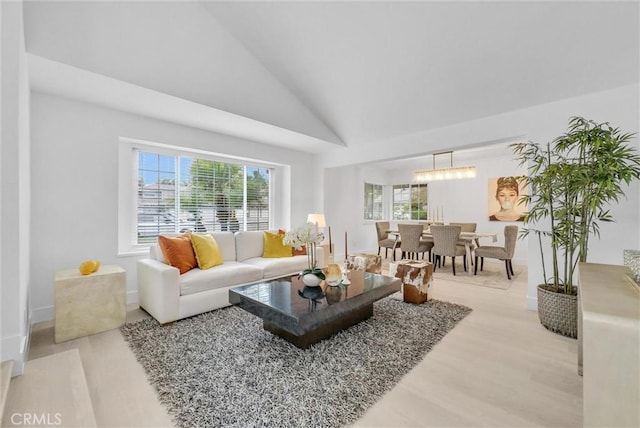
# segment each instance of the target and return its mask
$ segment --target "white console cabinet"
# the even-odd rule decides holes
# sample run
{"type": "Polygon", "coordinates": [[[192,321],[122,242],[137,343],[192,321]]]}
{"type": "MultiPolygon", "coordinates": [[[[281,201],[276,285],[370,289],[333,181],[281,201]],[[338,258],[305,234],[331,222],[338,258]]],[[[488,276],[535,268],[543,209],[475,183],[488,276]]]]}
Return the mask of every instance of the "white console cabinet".
{"type": "Polygon", "coordinates": [[[578,365],[583,375],[583,427],[640,427],[640,287],[631,279],[632,273],[629,267],[588,263],[580,263],[579,268],[579,314],[578,323],[579,357],[578,365]]]}

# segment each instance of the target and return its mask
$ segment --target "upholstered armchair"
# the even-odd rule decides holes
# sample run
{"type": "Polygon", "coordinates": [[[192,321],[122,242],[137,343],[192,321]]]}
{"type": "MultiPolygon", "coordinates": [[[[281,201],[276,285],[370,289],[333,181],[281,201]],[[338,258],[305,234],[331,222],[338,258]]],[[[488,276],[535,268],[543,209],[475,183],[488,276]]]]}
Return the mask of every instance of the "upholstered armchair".
{"type": "Polygon", "coordinates": [[[405,258],[405,255],[412,260],[415,254],[416,260],[421,252],[424,260],[424,253],[429,252],[429,259],[431,259],[431,250],[434,244],[431,242],[421,239],[422,234],[424,229],[422,224],[400,224],[398,225],[401,241],[402,258],[405,258]]]}
{"type": "Polygon", "coordinates": [[[496,246],[480,246],[475,249],[475,265],[474,274],[477,274],[478,261],[478,257],[480,257],[481,271],[483,270],[484,257],[499,259],[505,261],[505,267],[508,279],[510,280],[512,275],[514,275],[512,264],[512,260],[515,250],[518,231],[518,226],[505,226],[504,230],[505,242],[504,247],[496,246]]]}
{"type": "Polygon", "coordinates": [[[463,266],[465,271],[467,270],[466,251],[465,246],[459,244],[459,238],[461,231],[461,226],[450,226],[452,225],[440,226],[432,225],[430,229],[433,237],[434,245],[432,252],[434,259],[434,270],[440,265],[440,261],[442,256],[442,264],[444,267],[444,260],[447,256],[452,258],[452,265],[453,275],[456,275],[455,266],[455,257],[459,256],[463,256],[463,266]]]}
{"type": "MultiPolygon", "coordinates": [[[[461,228],[461,233],[465,233],[476,232],[477,227],[477,223],[456,223],[452,222],[448,225],[455,226],[460,226],[461,228]]],[[[458,245],[463,245],[465,244],[464,240],[459,240],[458,245]]],[[[477,239],[473,241],[477,245],[475,246],[479,246],[479,243],[477,239]]]]}
{"type": "MultiPolygon", "coordinates": [[[[377,235],[378,249],[378,255],[380,255],[380,251],[383,246],[385,249],[385,258],[387,258],[388,253],[388,249],[393,249],[396,242],[395,239],[390,239],[387,231],[390,227],[390,222],[387,221],[375,222],[377,235]]],[[[395,252],[393,255],[395,261],[395,252]]],[[[400,242],[398,239],[398,245],[400,242]]]]}
{"type": "Polygon", "coordinates": [[[475,232],[477,227],[477,223],[458,223],[450,222],[449,225],[452,226],[460,226],[461,228],[461,233],[466,232],[475,232]]]}

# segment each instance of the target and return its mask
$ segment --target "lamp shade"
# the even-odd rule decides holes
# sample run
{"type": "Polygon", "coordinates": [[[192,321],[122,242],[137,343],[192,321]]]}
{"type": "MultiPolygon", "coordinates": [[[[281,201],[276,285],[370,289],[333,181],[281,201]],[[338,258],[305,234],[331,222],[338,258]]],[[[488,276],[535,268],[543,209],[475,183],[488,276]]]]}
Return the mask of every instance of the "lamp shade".
{"type": "Polygon", "coordinates": [[[306,221],[317,225],[317,227],[326,227],[326,223],[324,214],[322,213],[309,213],[306,221]]]}

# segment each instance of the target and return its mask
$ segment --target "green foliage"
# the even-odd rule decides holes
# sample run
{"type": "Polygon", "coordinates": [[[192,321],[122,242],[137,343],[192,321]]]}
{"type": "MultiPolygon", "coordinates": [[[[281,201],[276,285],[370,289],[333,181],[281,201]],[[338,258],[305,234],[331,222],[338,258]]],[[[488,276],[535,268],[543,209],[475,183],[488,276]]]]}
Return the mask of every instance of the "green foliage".
{"type": "Polygon", "coordinates": [[[267,181],[258,169],[254,170],[252,175],[247,175],[247,203],[250,208],[262,208],[268,206],[269,186],[267,181]]]}
{"type": "Polygon", "coordinates": [[[424,209],[420,208],[416,208],[412,210],[411,217],[412,220],[427,220],[427,213],[424,209]]]}
{"type": "Polygon", "coordinates": [[[393,218],[403,220],[427,220],[427,184],[405,184],[403,185],[393,185],[393,192],[394,196],[393,205],[393,218]]]}
{"type": "Polygon", "coordinates": [[[599,237],[599,223],[614,221],[607,207],[624,196],[623,184],[627,185],[640,177],[640,158],[634,149],[625,145],[633,138],[634,134],[621,133],[619,129],[613,128],[607,123],[599,124],[580,117],[570,118],[568,132],[542,147],[531,142],[510,145],[522,165],[526,165],[528,169],[526,180],[530,187],[529,195],[522,196],[522,201],[528,204],[529,210],[525,215],[525,226],[547,224],[549,229],[524,228],[521,236],[535,235],[539,241],[542,258],[544,281],[552,287],[554,291],[569,294],[575,293],[573,279],[578,263],[587,261],[589,239],[592,235],[599,237]],[[552,274],[547,278],[543,247],[543,239],[550,241],[552,274]]]}
{"type": "Polygon", "coordinates": [[[416,220],[427,220],[427,184],[419,184],[417,185],[411,185],[411,219],[416,220]]]}
{"type": "MultiPolygon", "coordinates": [[[[213,207],[216,211],[216,216],[222,223],[235,219],[235,210],[243,208],[245,194],[244,187],[245,183],[244,170],[243,166],[203,159],[194,159],[190,165],[188,182],[184,183],[181,189],[180,202],[181,208],[195,214],[199,213],[203,207],[213,207]]],[[[269,180],[263,174],[269,174],[267,169],[254,169],[246,178],[246,198],[248,208],[255,210],[268,209],[269,203],[269,180]]]]}
{"type": "Polygon", "coordinates": [[[214,206],[221,200],[225,200],[224,204],[233,207],[242,207],[244,179],[242,166],[202,159],[194,159],[190,166],[191,190],[188,195],[183,195],[181,199],[183,208],[187,209],[208,206],[214,206]]]}
{"type": "Polygon", "coordinates": [[[364,212],[363,214],[365,219],[373,220],[382,219],[382,185],[378,185],[364,182],[364,212]]]}

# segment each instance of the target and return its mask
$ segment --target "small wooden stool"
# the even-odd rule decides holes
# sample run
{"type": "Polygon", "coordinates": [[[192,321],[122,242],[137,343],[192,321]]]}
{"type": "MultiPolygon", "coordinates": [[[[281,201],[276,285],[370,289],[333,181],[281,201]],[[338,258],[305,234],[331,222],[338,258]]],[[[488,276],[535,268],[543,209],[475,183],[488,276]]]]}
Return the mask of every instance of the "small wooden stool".
{"type": "Polygon", "coordinates": [[[389,276],[394,276],[402,280],[402,288],[403,300],[409,303],[420,304],[425,302],[430,299],[429,292],[432,284],[433,276],[433,264],[428,262],[408,260],[402,260],[395,263],[390,263],[389,272],[389,276]]]}

